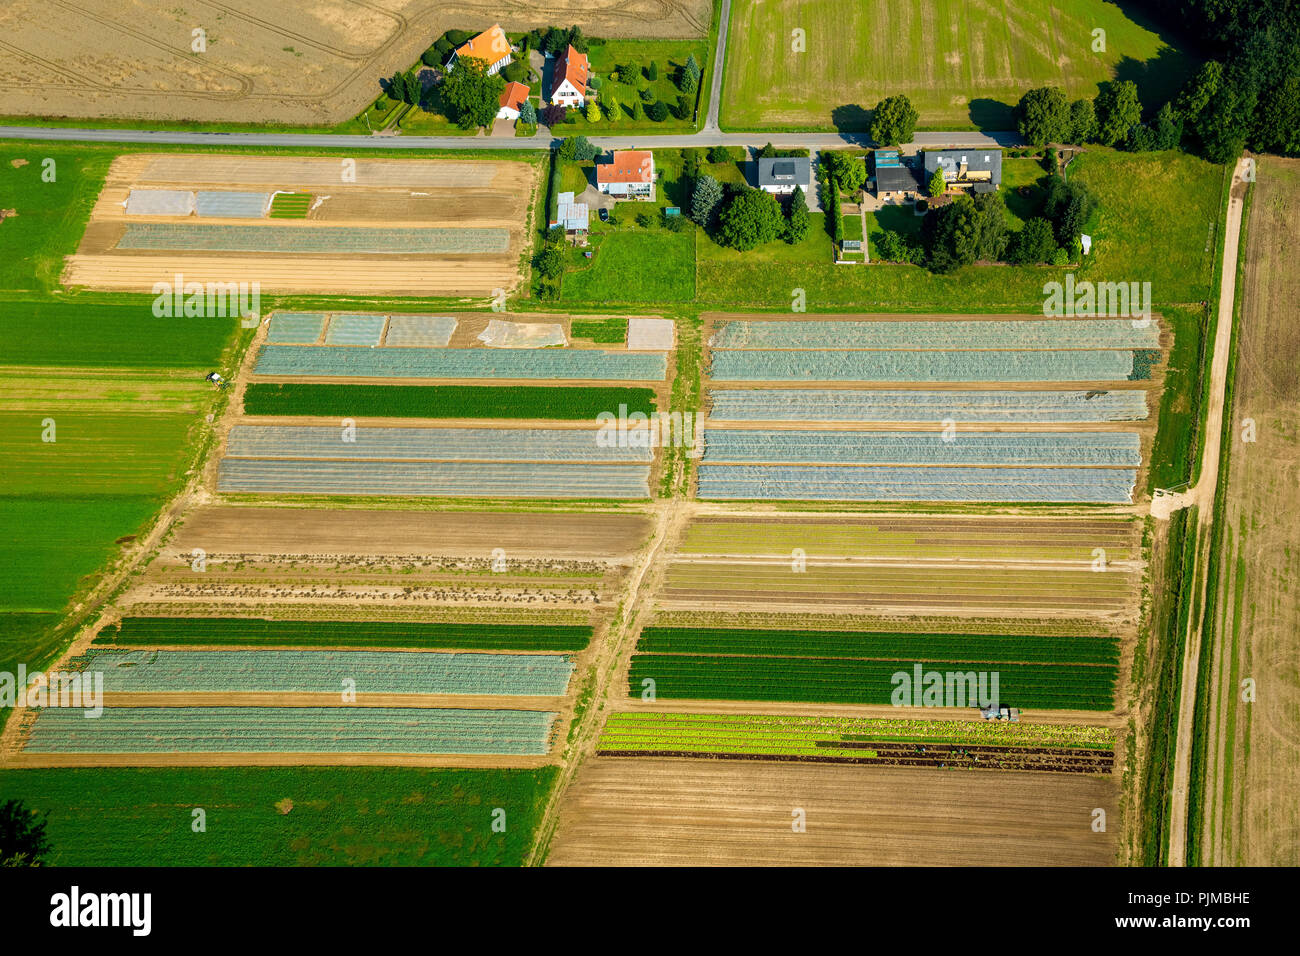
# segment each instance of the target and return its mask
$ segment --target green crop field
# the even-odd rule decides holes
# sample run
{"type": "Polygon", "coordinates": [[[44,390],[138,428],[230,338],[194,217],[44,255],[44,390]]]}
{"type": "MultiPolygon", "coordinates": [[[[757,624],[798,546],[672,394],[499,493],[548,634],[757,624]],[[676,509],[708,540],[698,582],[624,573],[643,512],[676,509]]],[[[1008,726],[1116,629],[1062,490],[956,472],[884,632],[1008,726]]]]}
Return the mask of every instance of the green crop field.
{"type": "Polygon", "coordinates": [[[1012,0],[999,4],[961,0],[886,0],[848,5],[839,0],[736,0],[732,8],[721,121],[725,130],[810,128],[867,130],[875,103],[889,95],[906,94],[920,113],[920,127],[1013,129],[1012,109],[1026,89],[1047,85],[1061,86],[1071,98],[1095,96],[1100,82],[1118,78],[1136,80],[1144,102],[1154,108],[1178,90],[1193,64],[1141,19],[1131,4],[1125,9],[1103,0],[1012,0]],[[1093,52],[1095,29],[1104,30],[1104,50],[1093,52]]]}
{"type": "MultiPolygon", "coordinates": [[[[656,698],[836,703],[885,705],[893,703],[894,675],[900,672],[912,676],[914,664],[920,664],[926,672],[998,673],[998,700],[1004,705],[1025,708],[1111,710],[1117,667],[1113,665],[1083,665],[1022,664],[997,661],[911,660],[880,660],[777,657],[727,657],[715,655],[635,654],[629,671],[629,695],[640,696],[652,679],[656,698]]],[[[966,706],[978,706],[977,699],[968,701],[966,706]]],[[[919,704],[921,688],[914,691],[919,704]]]]}
{"type": "MultiPolygon", "coordinates": [[[[63,269],[64,256],[74,253],[114,155],[111,151],[45,143],[37,145],[13,143],[0,152],[0,204],[18,214],[0,221],[0,289],[4,292],[54,290],[63,269]]],[[[5,323],[6,339],[9,334],[9,323],[5,323]]]]}
{"type": "Polygon", "coordinates": [[[1117,664],[1120,655],[1116,638],[981,634],[944,634],[725,628],[651,627],[642,630],[637,650],[651,654],[697,654],[890,659],[906,661],[933,659],[1038,663],[1117,664]]]}
{"type": "Polygon", "coordinates": [[[341,417],[480,418],[525,419],[594,420],[597,414],[627,405],[629,410],[650,413],[655,410],[654,391],[644,387],[482,386],[415,386],[253,383],[246,389],[244,407],[247,415],[299,415],[341,417]]]}
{"type": "Polygon", "coordinates": [[[307,217],[313,198],[311,193],[278,193],[273,198],[269,214],[269,218],[282,219],[301,219],[307,217]]]}
{"type": "Polygon", "coordinates": [[[615,344],[624,342],[626,338],[628,321],[627,317],[614,317],[598,320],[584,320],[576,319],[572,320],[570,330],[573,338],[583,338],[599,344],[615,344]]]}
{"type": "Polygon", "coordinates": [[[1114,747],[1114,730],[1083,725],[1043,725],[968,721],[755,715],[724,715],[640,712],[610,714],[599,740],[598,749],[637,752],[671,751],[676,753],[858,757],[863,751],[835,746],[839,744],[861,742],[984,745],[1015,747],[1060,747],[1107,751],[1114,747]]]}
{"type": "Polygon", "coordinates": [[[0,792],[50,816],[47,833],[53,848],[45,863],[56,866],[90,866],[519,865],[524,861],[556,770],[550,766],[534,770],[464,770],[384,767],[318,768],[0,769],[0,792]],[[203,808],[207,832],[193,832],[194,809],[203,808]],[[493,810],[505,810],[505,832],[493,832],[493,810]]]}
{"type": "MultiPolygon", "coordinates": [[[[577,253],[573,254],[569,268],[563,277],[562,300],[574,302],[680,302],[692,299],[695,293],[695,275],[692,232],[673,233],[661,228],[646,230],[623,226],[614,231],[592,234],[593,260],[587,260],[577,253]]],[[[638,204],[629,203],[619,212],[622,217],[630,217],[638,204]]],[[[647,204],[648,211],[657,216],[658,208],[647,204]]]]}
{"type": "Polygon", "coordinates": [[[242,646],[435,648],[448,650],[485,649],[576,651],[586,648],[593,634],[590,625],[518,625],[427,622],[305,621],[226,618],[127,618],[123,619],[117,628],[104,630],[94,639],[96,644],[135,645],[238,645],[242,646]]]}
{"type": "Polygon", "coordinates": [[[151,296],[125,296],[109,304],[24,300],[3,305],[0,341],[0,365],[211,370],[216,367],[239,324],[234,318],[154,317],[151,296]]]}

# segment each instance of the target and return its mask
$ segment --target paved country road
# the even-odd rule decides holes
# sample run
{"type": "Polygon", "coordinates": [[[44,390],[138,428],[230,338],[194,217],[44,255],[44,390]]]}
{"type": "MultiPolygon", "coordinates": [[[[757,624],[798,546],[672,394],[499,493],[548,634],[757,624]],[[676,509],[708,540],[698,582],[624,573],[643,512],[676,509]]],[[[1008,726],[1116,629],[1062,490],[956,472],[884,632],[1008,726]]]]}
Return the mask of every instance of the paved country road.
{"type": "MultiPolygon", "coordinates": [[[[561,139],[544,133],[531,137],[450,136],[452,137],[294,133],[218,132],[0,126],[0,139],[149,144],[211,145],[369,149],[527,150],[553,148],[561,139]]],[[[865,133],[727,133],[705,130],[693,134],[598,136],[588,137],[600,149],[709,147],[714,146],[755,146],[770,142],[782,148],[799,147],[814,149],[875,145],[865,133]]],[[[1023,141],[1017,132],[938,131],[917,133],[910,147],[944,147],[1019,146],[1023,141]]]]}

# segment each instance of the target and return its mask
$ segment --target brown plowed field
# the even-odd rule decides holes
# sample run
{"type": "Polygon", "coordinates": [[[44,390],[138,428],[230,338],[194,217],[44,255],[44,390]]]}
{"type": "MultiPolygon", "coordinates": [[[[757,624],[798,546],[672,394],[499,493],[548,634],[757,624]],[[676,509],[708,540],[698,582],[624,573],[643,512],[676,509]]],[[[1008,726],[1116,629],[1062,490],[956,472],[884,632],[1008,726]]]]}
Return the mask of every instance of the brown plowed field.
{"type": "Polygon", "coordinates": [[[533,161],[387,160],[231,156],[180,153],[167,155],[129,154],[113,162],[76,254],[68,258],[63,280],[67,285],[112,290],[152,291],[156,282],[172,282],[179,272],[187,282],[259,282],[263,292],[359,293],[399,295],[487,295],[498,289],[512,289],[519,280],[519,262],[528,242],[526,218],[539,178],[533,161]],[[382,253],[329,253],[142,250],[117,248],[129,223],[234,223],[240,226],[319,231],[340,226],[382,228],[403,226],[504,229],[509,237],[505,252],[403,254],[398,247],[382,253]],[[132,188],[310,191],[319,203],[305,220],[263,219],[226,220],[194,217],[126,216],[124,205],[132,188]],[[355,162],[355,177],[345,180],[344,162],[355,162]]]}
{"type": "Polygon", "coordinates": [[[1080,774],[988,773],[920,769],[674,759],[589,758],[563,799],[547,861],[549,865],[1104,865],[1115,862],[1114,833],[1118,831],[1115,784],[1112,778],[1080,774]],[[1091,826],[1094,807],[1108,810],[1108,833],[1094,833],[1091,826]],[[807,832],[793,832],[794,810],[803,810],[807,832]]]}
{"type": "Polygon", "coordinates": [[[313,0],[309,3],[280,0],[228,0],[181,5],[160,0],[7,0],[0,9],[0,114],[82,117],[125,117],[203,122],[333,124],[351,119],[380,94],[378,80],[410,66],[447,28],[485,29],[496,21],[511,33],[542,26],[579,24],[592,36],[699,37],[708,33],[711,13],[709,0],[508,0],[496,3],[430,3],[425,0],[313,0]],[[192,53],[192,32],[197,27],[207,31],[207,51],[192,53]]]}

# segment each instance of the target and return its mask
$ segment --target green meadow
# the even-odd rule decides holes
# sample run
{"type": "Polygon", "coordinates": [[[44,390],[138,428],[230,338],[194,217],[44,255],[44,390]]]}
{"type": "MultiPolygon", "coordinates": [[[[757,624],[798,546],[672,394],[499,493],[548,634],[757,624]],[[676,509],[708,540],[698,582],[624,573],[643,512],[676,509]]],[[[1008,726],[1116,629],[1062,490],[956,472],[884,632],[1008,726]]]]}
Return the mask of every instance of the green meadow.
{"type": "Polygon", "coordinates": [[[1047,85],[1062,87],[1071,98],[1095,96],[1100,82],[1116,79],[1134,79],[1145,105],[1154,109],[1178,90],[1195,63],[1143,20],[1134,3],[1115,4],[1104,0],[1010,0],[996,4],[963,0],[874,0],[870,3],[845,3],[840,0],[735,0],[732,6],[721,124],[727,130],[816,128],[864,131],[876,103],[890,95],[906,94],[919,112],[921,128],[1014,129],[1012,110],[1026,89],[1047,85]]]}

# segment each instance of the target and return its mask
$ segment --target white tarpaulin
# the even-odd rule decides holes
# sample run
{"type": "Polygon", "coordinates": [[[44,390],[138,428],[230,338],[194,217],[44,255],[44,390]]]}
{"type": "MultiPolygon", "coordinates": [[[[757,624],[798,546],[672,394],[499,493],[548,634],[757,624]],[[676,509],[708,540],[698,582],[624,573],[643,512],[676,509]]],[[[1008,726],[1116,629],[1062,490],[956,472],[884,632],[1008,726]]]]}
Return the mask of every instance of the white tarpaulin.
{"type": "Polygon", "coordinates": [[[131,215],[190,216],[195,210],[195,195],[193,191],[137,189],[131,189],[126,206],[126,214],[131,215]]]}
{"type": "Polygon", "coordinates": [[[477,338],[489,347],[500,348],[542,348],[552,346],[562,346],[567,344],[562,326],[558,324],[530,323],[519,323],[493,319],[488,326],[477,338]]]}
{"type": "Polygon", "coordinates": [[[674,324],[672,320],[649,318],[631,318],[628,320],[627,349],[637,351],[658,351],[671,350],[674,346],[674,324]]]}

